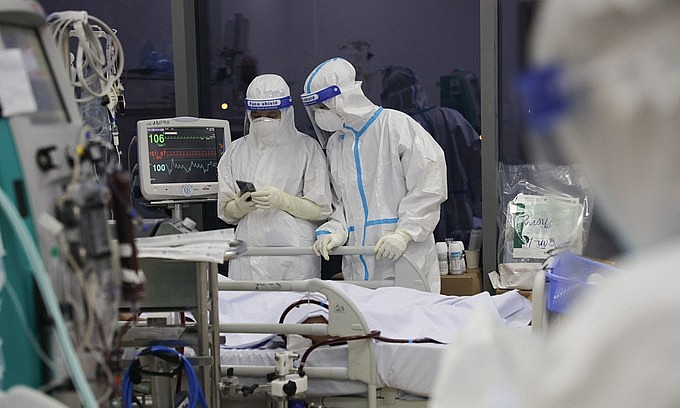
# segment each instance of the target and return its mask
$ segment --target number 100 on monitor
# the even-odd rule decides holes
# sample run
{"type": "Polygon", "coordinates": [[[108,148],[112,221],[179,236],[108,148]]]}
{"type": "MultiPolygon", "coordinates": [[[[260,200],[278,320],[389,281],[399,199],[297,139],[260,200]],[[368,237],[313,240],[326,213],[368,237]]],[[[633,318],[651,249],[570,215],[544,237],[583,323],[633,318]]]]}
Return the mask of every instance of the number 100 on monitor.
{"type": "Polygon", "coordinates": [[[229,122],[225,120],[188,117],[176,117],[178,118],[150,119],[137,122],[138,160],[141,193],[147,201],[184,200],[189,199],[216,198],[218,191],[217,164],[231,142],[229,122]]]}

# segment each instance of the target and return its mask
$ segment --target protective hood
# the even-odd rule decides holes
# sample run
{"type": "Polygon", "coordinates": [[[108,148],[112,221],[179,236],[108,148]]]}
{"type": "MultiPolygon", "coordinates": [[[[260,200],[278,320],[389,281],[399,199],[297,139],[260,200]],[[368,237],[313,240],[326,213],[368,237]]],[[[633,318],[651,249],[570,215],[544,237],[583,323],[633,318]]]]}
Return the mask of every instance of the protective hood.
{"type": "Polygon", "coordinates": [[[546,3],[532,37],[533,64],[536,69],[551,65],[559,67],[561,82],[569,91],[568,98],[563,104],[566,108],[553,127],[554,139],[552,148],[566,153],[568,157],[582,165],[596,193],[596,205],[628,249],[637,249],[680,233],[680,181],[677,158],[680,146],[680,53],[676,40],[680,37],[680,2],[667,0],[605,0],[594,2],[590,0],[554,0],[546,3]]]}
{"type": "Polygon", "coordinates": [[[356,71],[352,64],[342,58],[337,57],[319,64],[309,75],[305,81],[303,99],[307,96],[334,86],[340,90],[338,94],[318,103],[322,102],[343,119],[344,125],[358,129],[379,108],[366,97],[361,89],[361,82],[356,81],[356,71]]]}
{"type": "Polygon", "coordinates": [[[246,114],[244,126],[244,132],[247,138],[248,142],[260,147],[266,145],[283,143],[297,132],[294,121],[294,112],[289,87],[283,78],[274,74],[263,74],[253,79],[247,89],[245,102],[246,114]],[[265,134],[258,134],[258,128],[265,129],[261,127],[253,126],[253,111],[269,111],[272,110],[279,110],[281,114],[277,131],[269,125],[265,134]]]}
{"type": "Polygon", "coordinates": [[[383,91],[381,94],[381,103],[383,107],[399,110],[410,114],[427,109],[427,100],[425,92],[419,84],[418,77],[411,69],[401,66],[390,66],[385,69],[383,77],[383,91]]]}

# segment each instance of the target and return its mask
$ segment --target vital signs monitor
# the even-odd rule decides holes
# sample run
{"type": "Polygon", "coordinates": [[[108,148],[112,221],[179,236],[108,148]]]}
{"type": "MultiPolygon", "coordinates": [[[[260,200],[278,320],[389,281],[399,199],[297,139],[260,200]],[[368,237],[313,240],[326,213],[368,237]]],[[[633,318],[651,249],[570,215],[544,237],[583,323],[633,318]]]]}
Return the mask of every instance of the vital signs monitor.
{"type": "Polygon", "coordinates": [[[198,199],[213,199],[217,197],[218,189],[217,166],[220,158],[231,141],[229,122],[225,120],[188,117],[171,118],[137,121],[138,159],[140,186],[143,197],[149,201],[156,201],[198,199]]]}

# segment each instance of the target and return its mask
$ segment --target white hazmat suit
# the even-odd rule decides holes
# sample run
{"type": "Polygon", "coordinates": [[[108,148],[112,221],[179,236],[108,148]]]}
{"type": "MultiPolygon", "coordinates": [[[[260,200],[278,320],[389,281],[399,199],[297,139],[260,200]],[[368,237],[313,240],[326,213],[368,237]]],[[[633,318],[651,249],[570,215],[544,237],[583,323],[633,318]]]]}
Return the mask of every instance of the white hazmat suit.
{"type": "MultiPolygon", "coordinates": [[[[680,273],[680,111],[680,2],[672,0],[547,0],[542,2],[532,44],[534,64],[537,69],[557,65],[561,76],[540,89],[550,91],[550,115],[557,148],[582,165],[609,224],[626,246],[626,256],[616,264],[624,273],[603,281],[578,300],[535,347],[516,349],[495,361],[462,356],[473,356],[470,350],[452,348],[440,367],[441,381],[436,387],[430,407],[464,406],[469,407],[676,407],[680,406],[680,305],[680,273]],[[494,383],[482,380],[473,387],[458,383],[457,378],[470,378],[468,367],[478,372],[493,373],[494,383]],[[559,102],[555,85],[564,85],[566,100],[559,102]]],[[[492,341],[500,347],[510,342],[506,341],[492,341]]]]}
{"type": "MultiPolygon", "coordinates": [[[[246,128],[248,132],[244,137],[234,141],[221,159],[218,166],[219,181],[218,216],[227,223],[236,225],[235,238],[246,242],[249,247],[275,246],[311,247],[315,239],[314,233],[320,219],[326,219],[330,212],[332,200],[328,170],[323,150],[315,139],[298,131],[294,123],[294,115],[289,87],[280,75],[266,74],[255,77],[246,91],[246,128]],[[280,119],[262,117],[253,119],[254,111],[270,111],[280,110],[280,119]],[[241,195],[237,180],[254,183],[256,191],[241,195]]],[[[304,279],[320,277],[320,259],[315,255],[293,256],[239,257],[229,262],[229,277],[238,280],[304,279]]]]}
{"type": "Polygon", "coordinates": [[[424,276],[433,292],[440,292],[440,281],[433,231],[439,220],[441,203],[447,198],[446,167],[443,151],[433,138],[412,118],[401,112],[376,106],[363,94],[360,83],[355,80],[355,69],[347,60],[334,58],[319,65],[307,78],[302,97],[319,135],[323,129],[333,132],[327,143],[326,149],[332,184],[338,200],[330,220],[317,229],[318,238],[315,247],[316,252],[327,256],[327,251],[344,243],[351,246],[376,246],[377,256],[352,255],[344,257],[342,265],[343,276],[347,280],[394,280],[395,260],[404,254],[424,276]]]}

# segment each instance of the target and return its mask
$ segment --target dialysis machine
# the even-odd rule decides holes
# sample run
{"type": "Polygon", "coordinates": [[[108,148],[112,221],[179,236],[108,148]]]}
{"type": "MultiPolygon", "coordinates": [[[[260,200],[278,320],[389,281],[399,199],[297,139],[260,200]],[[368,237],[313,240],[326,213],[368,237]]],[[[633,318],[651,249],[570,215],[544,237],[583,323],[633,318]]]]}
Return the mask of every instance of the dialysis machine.
{"type": "MultiPolygon", "coordinates": [[[[43,15],[33,2],[14,0],[1,2],[0,7],[0,62],[0,110],[0,149],[2,156],[0,163],[0,187],[13,203],[33,238],[39,245],[43,260],[51,260],[53,248],[58,248],[56,241],[37,225],[41,214],[54,215],[56,201],[72,173],[72,168],[68,161],[69,153],[76,146],[81,128],[80,116],[62,63],[54,46],[43,15]]],[[[0,311],[0,335],[5,363],[4,388],[20,383],[35,387],[44,382],[42,366],[35,347],[45,348],[44,335],[40,329],[46,322],[37,313],[37,295],[22,243],[10,226],[7,213],[3,210],[0,214],[0,223],[5,251],[4,261],[7,283],[1,293],[2,305],[0,311]]]]}
{"type": "Polygon", "coordinates": [[[125,198],[129,192],[129,176],[112,157],[118,158],[109,141],[102,140],[83,124],[64,61],[58,50],[41,7],[33,0],[3,0],[0,4],[0,153],[0,204],[0,276],[0,328],[0,390],[21,384],[34,388],[63,389],[86,406],[93,405],[93,391],[100,397],[113,392],[115,364],[115,345],[111,343],[116,329],[119,299],[135,302],[143,295],[143,278],[136,264],[131,203],[125,198]],[[115,219],[117,241],[109,225],[110,219],[115,219]]]}

